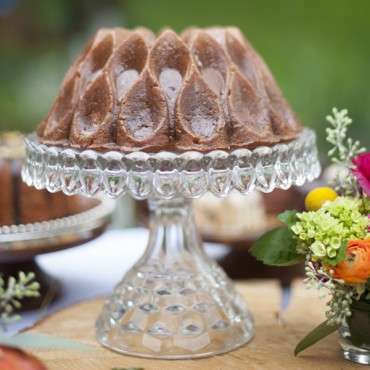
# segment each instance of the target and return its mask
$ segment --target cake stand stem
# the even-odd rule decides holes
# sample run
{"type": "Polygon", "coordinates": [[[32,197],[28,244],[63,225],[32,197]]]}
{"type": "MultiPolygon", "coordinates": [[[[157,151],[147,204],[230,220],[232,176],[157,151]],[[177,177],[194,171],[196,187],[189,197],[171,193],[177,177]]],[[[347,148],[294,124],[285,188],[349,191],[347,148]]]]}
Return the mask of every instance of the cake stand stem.
{"type": "Polygon", "coordinates": [[[191,200],[178,199],[165,201],[161,200],[149,200],[149,208],[151,213],[150,224],[150,235],[147,249],[143,256],[137,264],[146,264],[148,260],[159,263],[162,269],[172,268],[178,264],[184,267],[190,264],[198,263],[199,259],[206,260],[211,264],[211,260],[206,256],[201,247],[201,242],[194,224],[191,204],[191,200]]]}
{"type": "Polygon", "coordinates": [[[170,200],[150,199],[149,206],[151,213],[150,234],[146,252],[117,286],[112,296],[107,302],[97,322],[97,335],[100,342],[113,350],[137,356],[172,359],[205,357],[232,350],[248,342],[253,337],[253,323],[245,303],[220,267],[204,253],[196,230],[191,209],[191,202],[182,198],[170,200]]]}

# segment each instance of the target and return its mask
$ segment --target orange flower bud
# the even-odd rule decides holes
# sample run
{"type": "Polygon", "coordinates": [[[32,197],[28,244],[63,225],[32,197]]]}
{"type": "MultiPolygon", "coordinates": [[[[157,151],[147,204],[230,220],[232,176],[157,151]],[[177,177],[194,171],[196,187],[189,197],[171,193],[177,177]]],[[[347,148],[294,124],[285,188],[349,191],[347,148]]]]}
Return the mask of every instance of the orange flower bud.
{"type": "Polygon", "coordinates": [[[335,269],[333,274],[334,278],[342,280],[349,284],[364,283],[370,278],[370,239],[366,240],[353,240],[349,242],[346,251],[346,256],[344,261],[337,265],[335,269]]]}

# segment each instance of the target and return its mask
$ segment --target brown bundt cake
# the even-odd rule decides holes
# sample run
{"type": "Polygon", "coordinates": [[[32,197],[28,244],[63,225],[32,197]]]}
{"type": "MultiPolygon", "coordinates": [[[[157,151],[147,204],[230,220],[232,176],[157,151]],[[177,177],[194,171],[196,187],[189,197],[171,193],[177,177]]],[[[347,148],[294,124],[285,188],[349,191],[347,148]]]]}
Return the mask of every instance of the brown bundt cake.
{"type": "Polygon", "coordinates": [[[0,136],[0,226],[18,224],[24,224],[45,221],[75,214],[89,209],[98,203],[96,200],[87,198],[80,196],[67,196],[62,193],[52,193],[42,190],[37,190],[24,184],[21,179],[21,170],[23,155],[23,139],[22,135],[14,133],[7,133],[0,136]]]}
{"type": "Polygon", "coordinates": [[[157,38],[151,31],[141,28],[130,30],[118,28],[99,30],[67,73],[59,94],[48,116],[38,127],[38,135],[43,143],[47,144],[95,149],[102,151],[115,149],[127,152],[138,150],[153,152],[164,150],[178,152],[189,150],[198,150],[204,152],[217,149],[227,150],[245,147],[249,149],[261,144],[269,145],[294,139],[301,130],[301,126],[284,98],[271,73],[261,57],[236,27],[216,28],[191,28],[178,35],[171,30],[165,30],[157,38]]]}

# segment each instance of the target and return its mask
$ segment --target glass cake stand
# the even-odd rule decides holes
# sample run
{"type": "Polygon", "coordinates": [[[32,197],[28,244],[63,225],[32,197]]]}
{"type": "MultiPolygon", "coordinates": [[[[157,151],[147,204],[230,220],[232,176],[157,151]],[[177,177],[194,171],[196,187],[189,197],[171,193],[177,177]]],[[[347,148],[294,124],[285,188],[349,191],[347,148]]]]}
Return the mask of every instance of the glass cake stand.
{"type": "Polygon", "coordinates": [[[179,154],[164,152],[152,154],[137,152],[126,154],[115,151],[101,153],[90,150],[81,151],[69,148],[51,147],[40,144],[36,136],[31,134],[26,140],[27,161],[23,169],[23,179],[27,184],[53,191],[61,190],[68,195],[79,193],[92,196],[100,192],[115,198],[127,193],[136,199],[148,199],[151,212],[150,233],[146,251],[137,263],[128,271],[105,304],[96,324],[98,339],[102,345],[122,353],[145,357],[169,359],[186,359],[204,357],[226,352],[241,346],[250,341],[254,334],[253,320],[244,301],[220,267],[205,254],[193,220],[191,209],[191,199],[199,197],[208,191],[220,197],[226,197],[233,188],[245,193],[255,190],[270,192],[276,188],[287,189],[293,185],[301,185],[318,177],[320,173],[315,134],[306,128],[295,141],[268,147],[259,147],[253,150],[241,149],[230,152],[214,151],[204,154],[192,151],[179,154]]]}

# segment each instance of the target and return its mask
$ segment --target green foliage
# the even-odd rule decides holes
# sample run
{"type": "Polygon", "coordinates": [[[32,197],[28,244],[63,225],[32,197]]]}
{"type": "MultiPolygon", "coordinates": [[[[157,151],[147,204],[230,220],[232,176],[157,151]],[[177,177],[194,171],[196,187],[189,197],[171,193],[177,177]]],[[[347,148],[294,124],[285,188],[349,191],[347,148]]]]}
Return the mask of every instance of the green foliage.
{"type": "Polygon", "coordinates": [[[15,311],[21,308],[21,300],[25,298],[34,297],[39,297],[39,290],[40,286],[38,282],[35,281],[35,275],[32,273],[25,274],[24,272],[19,272],[17,280],[15,277],[10,277],[7,282],[0,275],[0,325],[4,326],[10,321],[20,318],[14,314],[15,311]]]}
{"type": "Polygon", "coordinates": [[[348,137],[348,128],[352,125],[352,120],[348,115],[348,111],[345,109],[338,111],[337,107],[332,109],[332,115],[328,115],[326,118],[330,125],[326,130],[327,134],[327,142],[333,146],[328,154],[333,163],[338,164],[344,168],[337,176],[332,184],[336,191],[341,194],[350,196],[359,194],[358,185],[356,179],[351,172],[353,158],[359,154],[365,152],[365,148],[361,147],[360,141],[355,141],[350,137],[348,137]]]}
{"type": "Polygon", "coordinates": [[[331,324],[327,321],[325,321],[308,334],[305,338],[300,341],[296,347],[294,352],[295,356],[296,356],[303,351],[308,348],[315,344],[329,335],[333,333],[338,330],[339,326],[340,325],[335,325],[331,324]]]}
{"type": "Polygon", "coordinates": [[[291,227],[298,221],[297,217],[298,211],[294,210],[288,210],[278,215],[278,219],[285,224],[290,227],[291,227]]]}
{"type": "Polygon", "coordinates": [[[348,137],[348,129],[353,121],[348,115],[348,110],[344,109],[339,111],[337,108],[333,108],[332,115],[328,115],[326,118],[330,125],[326,130],[327,134],[327,142],[333,145],[333,147],[328,154],[334,163],[344,164],[349,166],[353,158],[357,155],[365,151],[365,148],[361,147],[360,142],[348,137]]]}
{"type": "Polygon", "coordinates": [[[289,227],[282,227],[271,231],[262,236],[258,241],[256,241],[250,250],[250,253],[258,260],[267,265],[278,266],[287,266],[296,264],[304,260],[304,255],[297,253],[296,242],[293,232],[291,231],[289,227]]]}

